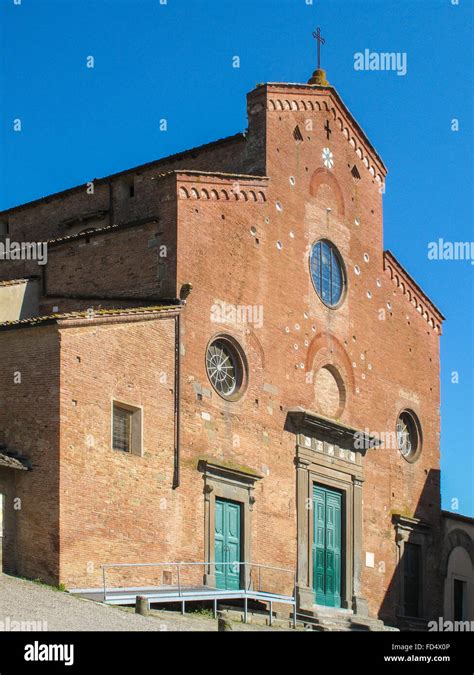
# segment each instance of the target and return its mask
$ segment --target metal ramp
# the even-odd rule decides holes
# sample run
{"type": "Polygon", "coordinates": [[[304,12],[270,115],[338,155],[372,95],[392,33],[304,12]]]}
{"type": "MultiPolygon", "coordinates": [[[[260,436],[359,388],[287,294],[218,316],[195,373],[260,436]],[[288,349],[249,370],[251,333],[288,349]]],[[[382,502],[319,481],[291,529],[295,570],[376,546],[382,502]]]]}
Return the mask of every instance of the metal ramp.
{"type": "Polygon", "coordinates": [[[230,563],[172,562],[174,563],[112,564],[103,565],[103,587],[99,589],[71,589],[70,593],[89,599],[113,605],[135,605],[137,597],[145,597],[149,604],[180,604],[182,613],[186,612],[186,603],[209,601],[213,603],[214,616],[217,616],[218,601],[241,600],[244,606],[244,621],[248,620],[248,600],[264,603],[268,606],[270,626],[273,618],[273,604],[291,605],[292,609],[293,627],[297,622],[296,602],[296,576],[293,570],[261,564],[236,562],[230,563]],[[131,570],[135,576],[152,569],[170,570],[171,580],[176,579],[176,583],[155,585],[133,586],[110,585],[110,571],[115,570],[123,580],[131,570]],[[215,570],[225,565],[240,566],[242,582],[239,589],[221,589],[209,584],[189,583],[190,579],[195,581],[200,569],[209,580],[215,575],[215,570]],[[275,592],[276,586],[279,590],[291,588],[291,592],[275,592]]]}

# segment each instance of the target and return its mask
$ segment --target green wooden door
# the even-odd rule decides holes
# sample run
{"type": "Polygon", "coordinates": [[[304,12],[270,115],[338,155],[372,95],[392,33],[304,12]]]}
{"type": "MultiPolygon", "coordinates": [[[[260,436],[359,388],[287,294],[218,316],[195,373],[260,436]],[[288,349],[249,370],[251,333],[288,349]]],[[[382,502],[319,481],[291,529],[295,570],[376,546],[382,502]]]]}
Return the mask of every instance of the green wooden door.
{"type": "Polygon", "coordinates": [[[229,502],[224,500],[216,499],[215,506],[215,550],[216,572],[216,584],[217,588],[226,589],[232,589],[236,590],[240,588],[240,566],[231,564],[218,564],[221,563],[233,563],[241,561],[241,545],[240,536],[241,508],[240,504],[229,502]]]}
{"type": "Polygon", "coordinates": [[[342,503],[341,494],[335,491],[315,485],[313,491],[314,523],[313,558],[313,583],[317,604],[335,607],[341,607],[341,507],[342,503]]]}

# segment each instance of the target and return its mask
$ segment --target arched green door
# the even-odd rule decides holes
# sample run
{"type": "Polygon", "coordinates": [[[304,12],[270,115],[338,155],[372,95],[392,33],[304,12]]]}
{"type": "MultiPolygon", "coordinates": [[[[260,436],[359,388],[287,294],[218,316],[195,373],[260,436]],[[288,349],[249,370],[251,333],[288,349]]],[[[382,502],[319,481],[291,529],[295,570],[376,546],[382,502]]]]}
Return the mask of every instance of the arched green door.
{"type": "Polygon", "coordinates": [[[337,607],[341,607],[341,524],[342,498],[340,493],[315,484],[313,489],[314,527],[313,554],[313,583],[315,594],[316,604],[337,607]]]}

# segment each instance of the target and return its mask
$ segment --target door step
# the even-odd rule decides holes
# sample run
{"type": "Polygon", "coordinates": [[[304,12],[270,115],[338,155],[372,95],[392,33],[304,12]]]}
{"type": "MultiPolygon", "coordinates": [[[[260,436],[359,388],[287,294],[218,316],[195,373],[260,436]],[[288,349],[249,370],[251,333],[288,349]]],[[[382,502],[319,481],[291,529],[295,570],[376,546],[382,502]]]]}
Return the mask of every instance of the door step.
{"type": "Polygon", "coordinates": [[[299,610],[299,620],[305,623],[304,616],[308,618],[307,627],[317,631],[364,631],[393,631],[398,629],[385,625],[382,620],[370,617],[362,616],[354,614],[352,610],[346,609],[337,609],[315,606],[312,612],[299,610]]]}

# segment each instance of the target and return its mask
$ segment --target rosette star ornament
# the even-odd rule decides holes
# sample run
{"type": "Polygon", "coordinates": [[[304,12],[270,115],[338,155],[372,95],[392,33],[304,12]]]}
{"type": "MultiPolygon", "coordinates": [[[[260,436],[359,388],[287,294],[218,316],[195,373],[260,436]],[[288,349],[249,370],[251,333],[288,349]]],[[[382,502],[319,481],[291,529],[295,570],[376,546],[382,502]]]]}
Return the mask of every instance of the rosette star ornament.
{"type": "Polygon", "coordinates": [[[327,169],[332,169],[334,165],[334,158],[333,154],[330,150],[329,148],[324,148],[322,153],[322,157],[324,165],[327,169]]]}

